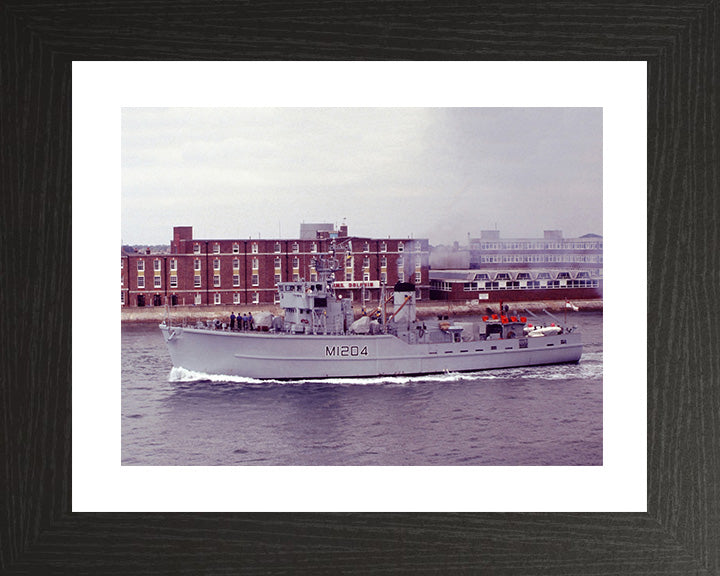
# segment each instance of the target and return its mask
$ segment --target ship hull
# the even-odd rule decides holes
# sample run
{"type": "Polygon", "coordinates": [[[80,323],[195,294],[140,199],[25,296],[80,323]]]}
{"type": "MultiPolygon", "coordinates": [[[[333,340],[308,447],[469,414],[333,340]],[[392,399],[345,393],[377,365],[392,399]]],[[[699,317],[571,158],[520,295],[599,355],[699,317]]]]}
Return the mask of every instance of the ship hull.
{"type": "Polygon", "coordinates": [[[179,327],[160,326],[174,366],[201,373],[276,380],[339,377],[366,377],[429,374],[539,365],[578,362],[582,353],[581,334],[573,333],[533,338],[464,341],[428,344],[409,344],[392,335],[298,335],[257,332],[236,332],[179,327]]]}

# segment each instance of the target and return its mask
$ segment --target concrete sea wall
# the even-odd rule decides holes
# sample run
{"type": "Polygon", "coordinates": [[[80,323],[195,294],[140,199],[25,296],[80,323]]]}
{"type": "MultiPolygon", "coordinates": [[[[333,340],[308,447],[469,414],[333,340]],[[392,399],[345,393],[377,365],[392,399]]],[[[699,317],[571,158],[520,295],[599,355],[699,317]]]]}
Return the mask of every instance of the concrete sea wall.
{"type": "MultiPolygon", "coordinates": [[[[223,306],[176,306],[169,309],[171,321],[178,323],[184,321],[193,322],[197,320],[212,320],[217,319],[228,322],[231,313],[240,314],[252,312],[254,314],[261,311],[267,311],[277,315],[281,313],[280,307],[271,305],[253,306],[223,306]]],[[[467,303],[452,303],[436,301],[423,301],[417,303],[417,313],[419,318],[431,318],[438,315],[463,316],[474,314],[483,315],[488,307],[495,313],[499,313],[499,305],[474,301],[467,303]]],[[[159,323],[166,317],[166,307],[149,307],[121,309],[121,322],[136,322],[159,323]]],[[[526,309],[535,312],[540,312],[544,309],[556,313],[565,311],[565,301],[546,301],[513,302],[507,304],[512,311],[522,312],[526,309]]],[[[582,311],[602,311],[603,303],[601,299],[595,300],[573,300],[572,303],[582,311]]],[[[360,305],[354,305],[356,317],[360,317],[360,305]]],[[[387,311],[392,311],[392,306],[388,305],[387,311]]],[[[373,309],[368,306],[368,312],[373,309]]]]}

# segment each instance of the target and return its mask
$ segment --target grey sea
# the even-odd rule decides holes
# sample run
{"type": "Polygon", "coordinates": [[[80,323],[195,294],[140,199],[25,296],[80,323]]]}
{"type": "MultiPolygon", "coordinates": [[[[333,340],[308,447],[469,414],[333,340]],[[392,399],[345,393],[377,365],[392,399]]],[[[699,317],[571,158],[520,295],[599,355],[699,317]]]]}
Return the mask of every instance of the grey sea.
{"type": "Polygon", "coordinates": [[[157,325],[128,324],[122,325],[122,464],[150,466],[194,465],[381,466],[419,465],[470,466],[598,466],[603,464],[603,371],[602,312],[578,312],[567,318],[583,332],[584,352],[580,363],[574,364],[412,377],[313,380],[289,382],[260,381],[234,377],[213,377],[174,369],[157,325]]]}

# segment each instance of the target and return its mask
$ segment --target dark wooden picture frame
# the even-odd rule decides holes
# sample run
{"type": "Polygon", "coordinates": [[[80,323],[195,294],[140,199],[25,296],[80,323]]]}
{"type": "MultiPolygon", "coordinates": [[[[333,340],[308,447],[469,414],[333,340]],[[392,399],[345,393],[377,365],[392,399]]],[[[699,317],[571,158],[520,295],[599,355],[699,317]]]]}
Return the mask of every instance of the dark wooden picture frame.
{"type": "MultiPolygon", "coordinates": [[[[8,0],[0,8],[0,188],[2,192],[0,301],[2,305],[0,379],[0,572],[10,574],[467,573],[490,574],[720,574],[720,345],[716,317],[717,299],[720,160],[718,113],[720,10],[718,1],[607,3],[434,3],[348,2],[341,3],[127,2],[89,4],[8,0]],[[327,60],[646,60],[648,65],[648,396],[648,513],[477,513],[137,514],[71,513],[72,329],[72,222],[71,69],[73,60],[136,60],[140,59],[327,60]]],[[[98,319],[117,311],[97,309],[98,319]]]]}

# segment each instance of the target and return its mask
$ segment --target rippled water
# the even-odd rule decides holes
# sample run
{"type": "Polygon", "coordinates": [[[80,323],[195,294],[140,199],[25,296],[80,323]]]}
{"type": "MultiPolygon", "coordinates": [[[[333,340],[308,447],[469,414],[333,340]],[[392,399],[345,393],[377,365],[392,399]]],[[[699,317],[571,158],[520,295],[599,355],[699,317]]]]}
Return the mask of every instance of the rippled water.
{"type": "Polygon", "coordinates": [[[234,377],[210,377],[173,368],[159,329],[154,325],[123,325],[122,331],[122,465],[602,465],[602,313],[580,313],[572,317],[583,333],[584,351],[580,364],[508,369],[414,377],[331,379],[290,382],[261,381],[234,377]]]}

